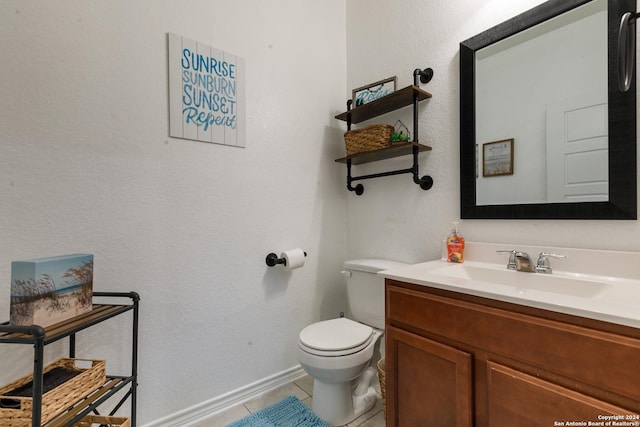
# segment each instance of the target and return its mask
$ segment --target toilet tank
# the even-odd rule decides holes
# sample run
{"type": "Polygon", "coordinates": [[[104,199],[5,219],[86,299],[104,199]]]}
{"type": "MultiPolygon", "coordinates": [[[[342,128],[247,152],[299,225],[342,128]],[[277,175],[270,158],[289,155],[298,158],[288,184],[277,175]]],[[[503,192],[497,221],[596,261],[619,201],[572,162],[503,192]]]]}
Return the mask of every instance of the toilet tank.
{"type": "Polygon", "coordinates": [[[385,302],[384,283],[384,278],[377,275],[377,272],[405,266],[408,264],[395,261],[380,259],[358,259],[344,262],[344,272],[346,277],[347,299],[350,315],[352,319],[379,329],[384,329],[385,302]]]}

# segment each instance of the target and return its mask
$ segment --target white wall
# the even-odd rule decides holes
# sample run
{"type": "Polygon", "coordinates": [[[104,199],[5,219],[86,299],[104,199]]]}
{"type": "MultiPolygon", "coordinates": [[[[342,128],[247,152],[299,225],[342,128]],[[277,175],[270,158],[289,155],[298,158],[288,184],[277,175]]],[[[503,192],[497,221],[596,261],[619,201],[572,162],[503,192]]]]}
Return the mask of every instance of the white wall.
{"type": "MultiPolygon", "coordinates": [[[[347,87],[351,88],[397,74],[400,88],[412,84],[412,71],[416,68],[432,67],[435,73],[433,81],[422,87],[433,94],[433,98],[420,104],[420,141],[433,147],[432,151],[421,155],[421,174],[428,173],[434,178],[434,188],[425,192],[413,184],[409,175],[365,181],[365,194],[359,198],[351,194],[347,200],[349,224],[349,256],[382,256],[414,262],[440,258],[440,241],[450,232],[451,222],[459,217],[459,43],[513,16],[542,3],[538,0],[522,0],[507,2],[500,0],[436,0],[430,1],[408,0],[400,4],[383,0],[348,0],[347,5],[347,87]]],[[[640,224],[636,221],[548,221],[466,220],[461,223],[461,232],[470,241],[477,241],[627,250],[640,250],[640,245],[634,237],[640,233],[640,224]]],[[[392,160],[359,167],[356,174],[393,168],[409,161],[392,160]]],[[[392,124],[396,117],[392,116],[388,119],[392,124]]]]}
{"type": "MultiPolygon", "coordinates": [[[[11,0],[0,2],[0,161],[0,319],[9,317],[10,262],[19,259],[77,252],[95,253],[95,290],[135,290],[141,293],[139,423],[145,424],[297,365],[295,346],[298,331],[309,323],[344,311],[341,266],[345,256],[346,211],[343,169],[332,160],[342,156],[341,132],[333,118],[344,102],[346,66],[346,0],[315,1],[121,0],[34,2],[11,0]],[[167,31],[238,54],[246,59],[247,145],[246,149],[168,138],[167,31]],[[288,274],[265,266],[266,253],[302,246],[309,254],[306,267],[288,274]]],[[[115,319],[78,336],[79,356],[105,358],[110,372],[126,369],[129,338],[127,319],[115,319]]],[[[11,381],[29,372],[31,347],[4,346],[0,348],[0,384],[11,381]]],[[[61,353],[59,345],[46,348],[49,361],[61,353]]]]}

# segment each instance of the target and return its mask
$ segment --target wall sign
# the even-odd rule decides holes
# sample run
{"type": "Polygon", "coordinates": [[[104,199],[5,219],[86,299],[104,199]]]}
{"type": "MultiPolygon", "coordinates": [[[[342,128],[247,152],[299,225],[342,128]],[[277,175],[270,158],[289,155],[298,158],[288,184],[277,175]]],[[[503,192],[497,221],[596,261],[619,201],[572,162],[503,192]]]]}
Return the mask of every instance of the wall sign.
{"type": "Polygon", "coordinates": [[[352,90],[352,101],[354,106],[357,107],[390,94],[396,90],[397,82],[397,75],[383,80],[360,87],[352,90]]]}
{"type": "Polygon", "coordinates": [[[169,53],[168,51],[170,136],[174,137],[241,147],[245,146],[245,60],[235,55],[169,32],[169,53]]]}

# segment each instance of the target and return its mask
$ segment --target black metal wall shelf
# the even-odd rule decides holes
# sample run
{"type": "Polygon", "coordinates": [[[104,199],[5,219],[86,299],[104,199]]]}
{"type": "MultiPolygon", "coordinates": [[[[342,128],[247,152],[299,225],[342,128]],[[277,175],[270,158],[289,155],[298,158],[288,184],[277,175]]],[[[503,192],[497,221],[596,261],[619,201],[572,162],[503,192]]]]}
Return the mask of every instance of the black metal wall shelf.
{"type": "Polygon", "coordinates": [[[431,98],[431,94],[419,88],[419,82],[428,83],[433,75],[433,69],[427,68],[423,70],[417,68],[414,72],[414,85],[403,88],[381,98],[357,107],[351,108],[351,99],[347,103],[347,111],[335,116],[339,120],[346,121],[348,130],[351,130],[351,125],[356,124],[410,105],[413,105],[413,142],[395,144],[382,149],[349,155],[334,161],[347,164],[347,189],[359,195],[363,194],[364,188],[362,184],[351,186],[354,181],[383,177],[408,173],[412,174],[414,183],[419,185],[424,191],[431,188],[434,180],[427,174],[420,179],[418,169],[418,153],[425,151],[430,151],[431,147],[418,143],[418,102],[431,98]],[[413,164],[409,168],[373,174],[353,177],[351,171],[351,166],[402,156],[411,154],[413,158],[413,164]]]}
{"type": "Polygon", "coordinates": [[[27,326],[13,326],[6,322],[0,324],[0,344],[32,344],[34,349],[33,384],[32,427],[64,427],[76,425],[83,417],[91,412],[96,411],[99,406],[121,390],[129,388],[115,407],[114,413],[127,399],[131,399],[131,426],[136,427],[137,385],[138,336],[138,325],[139,295],[134,292],[93,292],[94,297],[107,300],[112,298],[117,299],[130,298],[131,304],[120,304],[94,303],[91,311],[59,323],[43,328],[37,325],[27,326]],[[41,413],[43,382],[44,346],[69,336],[69,357],[74,359],[76,347],[76,333],[109,319],[130,311],[134,312],[132,318],[132,328],[133,332],[131,356],[131,375],[125,376],[118,376],[108,375],[104,384],[81,401],[71,408],[45,424],[41,424],[41,413]]]}

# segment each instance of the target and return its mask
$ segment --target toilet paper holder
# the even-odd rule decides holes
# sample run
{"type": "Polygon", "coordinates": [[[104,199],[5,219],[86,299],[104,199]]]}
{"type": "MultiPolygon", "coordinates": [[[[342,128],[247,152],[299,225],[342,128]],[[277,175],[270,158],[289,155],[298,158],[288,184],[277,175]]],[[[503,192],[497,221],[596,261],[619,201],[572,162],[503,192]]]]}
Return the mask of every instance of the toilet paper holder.
{"type": "MultiPolygon", "coordinates": [[[[284,258],[279,258],[277,254],[273,253],[269,253],[266,257],[266,265],[270,267],[277,266],[275,265],[281,264],[285,266],[286,266],[286,259],[284,258]]],[[[307,256],[307,252],[305,251],[304,250],[304,254],[305,258],[307,256]]]]}

